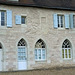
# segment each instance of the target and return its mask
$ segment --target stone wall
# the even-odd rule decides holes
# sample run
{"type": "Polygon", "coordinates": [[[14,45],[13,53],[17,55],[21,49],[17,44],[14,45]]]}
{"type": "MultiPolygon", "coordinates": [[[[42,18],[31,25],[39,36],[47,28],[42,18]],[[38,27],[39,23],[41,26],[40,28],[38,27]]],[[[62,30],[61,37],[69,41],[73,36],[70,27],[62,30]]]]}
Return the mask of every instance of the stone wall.
{"type": "Polygon", "coordinates": [[[46,9],[42,8],[28,7],[13,6],[1,5],[0,4],[0,9],[3,10],[12,10],[13,16],[13,26],[12,28],[2,27],[0,25],[0,41],[3,47],[3,71],[8,71],[8,70],[10,71],[19,69],[17,67],[18,63],[17,65],[17,45],[20,39],[22,38],[26,41],[27,45],[27,65],[28,69],[47,68],[46,67],[60,66],[71,65],[75,65],[75,37],[74,33],[75,35],[75,29],[64,29],[66,28],[60,29],[54,29],[53,24],[53,15],[54,13],[65,14],[75,13],[74,11],[58,10],[46,9]],[[45,42],[46,46],[46,60],[44,61],[35,61],[34,56],[35,43],[39,40],[40,39],[41,39],[45,42]],[[67,39],[71,42],[72,46],[72,59],[70,60],[64,60],[63,61],[61,52],[62,48],[62,44],[65,39],[67,39]],[[16,25],[15,22],[15,16],[18,15],[25,15],[26,17],[26,25],[16,25]]]}

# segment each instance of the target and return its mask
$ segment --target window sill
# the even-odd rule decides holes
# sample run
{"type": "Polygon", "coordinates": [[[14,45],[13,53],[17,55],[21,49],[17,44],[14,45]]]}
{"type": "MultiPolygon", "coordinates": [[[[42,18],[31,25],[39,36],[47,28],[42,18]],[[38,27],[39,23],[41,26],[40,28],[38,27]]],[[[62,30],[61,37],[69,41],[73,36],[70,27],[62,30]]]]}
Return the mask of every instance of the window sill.
{"type": "Polygon", "coordinates": [[[58,30],[65,30],[65,28],[58,28],[58,30]]]}
{"type": "Polygon", "coordinates": [[[39,60],[36,60],[34,61],[39,62],[46,61],[46,59],[42,60],[43,59],[39,60]]]}
{"type": "Polygon", "coordinates": [[[7,27],[5,26],[0,26],[0,29],[5,28],[7,27]]]}
{"type": "Polygon", "coordinates": [[[75,28],[70,28],[71,30],[75,31],[75,28]]]}
{"type": "Polygon", "coordinates": [[[66,59],[67,58],[63,59],[63,61],[70,60],[72,60],[72,58],[68,58],[66,59]]]}
{"type": "Polygon", "coordinates": [[[27,27],[27,25],[25,24],[21,24],[21,27],[27,27]]]}

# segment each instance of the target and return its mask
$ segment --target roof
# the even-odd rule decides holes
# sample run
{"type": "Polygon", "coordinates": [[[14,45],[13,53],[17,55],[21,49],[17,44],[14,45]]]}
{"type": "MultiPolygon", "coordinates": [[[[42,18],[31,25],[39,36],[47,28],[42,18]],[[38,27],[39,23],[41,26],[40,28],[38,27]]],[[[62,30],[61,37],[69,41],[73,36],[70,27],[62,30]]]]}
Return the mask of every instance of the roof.
{"type": "Polygon", "coordinates": [[[71,10],[75,10],[75,0],[26,0],[12,1],[4,0],[0,0],[0,4],[10,5],[23,6],[27,6],[40,7],[46,8],[59,9],[71,10]]]}

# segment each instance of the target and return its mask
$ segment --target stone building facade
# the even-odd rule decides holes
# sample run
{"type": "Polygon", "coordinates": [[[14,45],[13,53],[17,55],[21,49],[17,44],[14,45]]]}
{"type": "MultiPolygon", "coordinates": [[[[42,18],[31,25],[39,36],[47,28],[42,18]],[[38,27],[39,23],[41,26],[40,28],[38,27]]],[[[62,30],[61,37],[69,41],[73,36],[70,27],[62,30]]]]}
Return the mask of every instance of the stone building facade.
{"type": "Polygon", "coordinates": [[[64,66],[68,65],[71,66],[75,66],[75,31],[75,11],[73,10],[67,10],[61,9],[63,10],[58,9],[42,8],[31,6],[17,6],[10,4],[6,4],[0,3],[0,38],[0,71],[4,71],[19,70],[25,70],[41,68],[47,68],[57,66],[64,66]]]}

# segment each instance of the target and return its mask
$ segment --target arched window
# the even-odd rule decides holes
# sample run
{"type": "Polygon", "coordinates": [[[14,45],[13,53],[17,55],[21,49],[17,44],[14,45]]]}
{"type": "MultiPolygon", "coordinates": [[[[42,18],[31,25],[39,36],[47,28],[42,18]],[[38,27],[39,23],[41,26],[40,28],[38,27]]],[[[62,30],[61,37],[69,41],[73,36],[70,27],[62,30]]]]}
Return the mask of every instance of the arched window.
{"type": "Polygon", "coordinates": [[[35,47],[35,60],[45,60],[46,58],[46,52],[45,43],[40,39],[36,42],[35,47]]]}
{"type": "Polygon", "coordinates": [[[27,69],[27,56],[26,47],[26,43],[24,39],[21,39],[18,43],[18,68],[19,70],[23,70],[27,69]]]}
{"type": "Polygon", "coordinates": [[[62,46],[62,58],[65,59],[71,59],[72,57],[72,49],[70,41],[66,39],[63,43],[62,46]]]}
{"type": "Polygon", "coordinates": [[[21,39],[18,43],[18,60],[20,61],[21,60],[25,60],[26,58],[25,59],[26,54],[26,50],[25,52],[26,48],[26,44],[24,39],[21,39]]]}
{"type": "Polygon", "coordinates": [[[2,44],[0,42],[0,49],[2,49],[2,44]]]}
{"type": "Polygon", "coordinates": [[[3,61],[2,63],[3,57],[3,53],[2,44],[0,42],[0,71],[2,71],[2,67],[3,67],[2,65],[3,61]]]}

